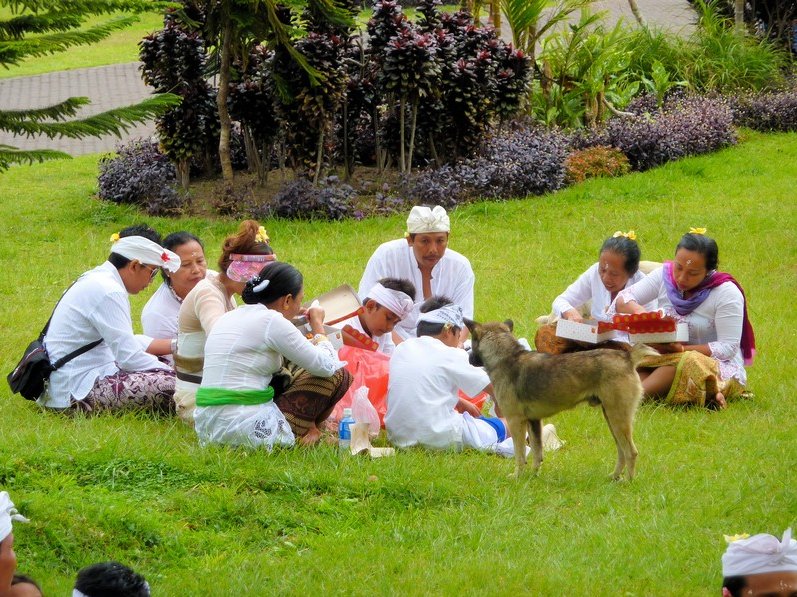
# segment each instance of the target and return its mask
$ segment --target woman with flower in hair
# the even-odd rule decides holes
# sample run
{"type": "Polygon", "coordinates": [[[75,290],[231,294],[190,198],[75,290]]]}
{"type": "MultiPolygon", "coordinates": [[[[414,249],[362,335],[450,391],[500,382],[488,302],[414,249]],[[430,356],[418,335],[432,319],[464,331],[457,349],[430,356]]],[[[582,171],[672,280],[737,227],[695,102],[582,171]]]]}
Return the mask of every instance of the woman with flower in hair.
{"type": "Polygon", "coordinates": [[[182,301],[177,318],[177,338],[175,356],[176,387],[174,397],[177,413],[186,423],[192,423],[196,392],[201,382],[206,338],[218,319],[225,313],[235,308],[234,294],[240,295],[247,281],[259,273],[264,266],[276,260],[265,229],[253,220],[246,220],[241,223],[237,232],[224,240],[221,255],[218,262],[219,272],[198,282],[182,301]]]}
{"type": "Polygon", "coordinates": [[[316,444],[321,436],[320,427],[350,386],[352,378],[338,359],[336,351],[324,333],[322,307],[311,307],[306,314],[313,337],[311,341],[290,321],[302,313],[303,279],[301,273],[289,264],[278,262],[266,267],[245,285],[242,295],[245,304],[220,317],[208,335],[205,351],[202,383],[196,395],[195,426],[201,444],[220,443],[270,448],[276,445],[292,445],[296,438],[304,445],[316,444]],[[274,384],[274,377],[281,371],[286,360],[291,363],[292,378],[285,384],[274,384]]]}
{"type": "Polygon", "coordinates": [[[673,261],[665,262],[661,269],[653,272],[644,279],[619,293],[616,302],[616,311],[622,313],[643,313],[647,311],[642,305],[655,299],[667,315],[689,325],[689,339],[688,343],[675,343],[658,347],[663,354],[659,357],[648,358],[639,370],[645,392],[649,396],[665,398],[669,404],[695,404],[716,408],[725,408],[727,399],[741,394],[747,381],[745,365],[752,363],[755,347],[753,330],[748,318],[746,300],[741,286],[730,274],[718,272],[718,247],[715,240],[705,235],[705,228],[692,228],[678,243],[673,261]]]}
{"type": "MultiPolygon", "coordinates": [[[[620,291],[644,278],[645,274],[640,269],[640,258],[641,254],[634,230],[626,232],[618,231],[604,241],[599,252],[599,261],[589,268],[561,294],[553,302],[553,318],[583,322],[582,308],[590,304],[590,317],[596,321],[611,321],[608,312],[613,301],[620,291]]],[[[535,346],[538,351],[554,354],[594,348],[594,345],[582,345],[574,341],[556,336],[556,323],[545,323],[539,330],[535,338],[535,346]]],[[[645,306],[648,309],[656,309],[655,299],[645,306]]]]}

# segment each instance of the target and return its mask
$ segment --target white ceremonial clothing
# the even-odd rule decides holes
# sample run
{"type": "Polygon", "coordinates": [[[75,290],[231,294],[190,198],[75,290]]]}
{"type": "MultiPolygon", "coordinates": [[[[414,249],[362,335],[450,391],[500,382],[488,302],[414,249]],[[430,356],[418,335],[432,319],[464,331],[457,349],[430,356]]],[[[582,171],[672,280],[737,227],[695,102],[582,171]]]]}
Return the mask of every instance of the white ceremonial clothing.
{"type": "MultiPolygon", "coordinates": [[[[278,372],[283,364],[283,357],[316,376],[329,377],[346,364],[338,360],[336,351],[328,340],[314,345],[289,321],[283,315],[260,304],[243,305],[219,318],[208,335],[205,348],[204,367],[201,387],[235,390],[266,390],[274,373],[278,372]]],[[[195,427],[201,444],[215,442],[252,446],[293,445],[294,436],[286,419],[274,402],[257,405],[231,405],[196,407],[194,415],[195,427]]]]}
{"type": "MultiPolygon", "coordinates": [[[[696,309],[686,316],[679,315],[673,307],[668,297],[663,277],[664,268],[660,268],[652,272],[638,283],[618,293],[618,298],[623,297],[624,302],[632,299],[641,305],[657,298],[659,308],[663,309],[665,314],[689,325],[689,344],[695,345],[708,344],[712,357],[718,362],[720,374],[723,382],[735,377],[744,387],[747,378],[740,346],[743,323],[744,299],[742,294],[735,284],[728,282],[711,289],[708,296],[696,309]]],[[[610,310],[614,314],[614,304],[610,310]]]]}
{"type": "Polygon", "coordinates": [[[384,419],[389,441],[397,447],[407,447],[417,445],[433,448],[461,448],[463,437],[463,415],[453,410],[458,402],[458,390],[462,390],[467,396],[475,396],[491,382],[483,369],[470,365],[467,352],[461,349],[449,347],[436,338],[423,336],[408,339],[397,346],[390,360],[387,405],[387,411],[384,419]]]}
{"type": "MultiPolygon", "coordinates": [[[[591,318],[597,321],[611,321],[611,317],[608,313],[612,302],[611,294],[606,288],[600,278],[599,263],[595,263],[587,270],[562,293],[553,302],[553,311],[556,316],[561,318],[565,312],[571,309],[579,310],[582,305],[591,300],[591,318]]],[[[644,272],[638,271],[627,282],[625,288],[629,287],[645,277],[644,272]]],[[[646,310],[653,311],[658,307],[655,299],[644,306],[646,310]]]]}
{"type": "Polygon", "coordinates": [[[355,329],[370,337],[373,341],[377,343],[378,347],[377,351],[388,355],[392,354],[396,347],[395,343],[393,341],[391,333],[387,333],[380,336],[371,336],[365,329],[360,320],[359,316],[355,316],[334,325],[341,329],[347,325],[351,325],[355,329]]]}
{"type": "MultiPolygon", "coordinates": [[[[401,278],[412,281],[416,289],[416,296],[412,297],[415,303],[412,314],[405,318],[394,329],[402,338],[415,337],[420,304],[424,302],[422,275],[412,248],[405,239],[398,239],[381,244],[369,259],[359,285],[359,296],[367,296],[368,291],[381,279],[386,277],[401,278]]],[[[468,259],[454,250],[447,248],[441,260],[434,266],[430,283],[432,295],[448,297],[452,302],[461,306],[465,317],[472,319],[474,312],[474,293],[475,275],[468,259]]]]}
{"type": "Polygon", "coordinates": [[[178,416],[188,423],[192,422],[195,403],[195,397],[199,384],[179,378],[181,373],[201,377],[202,373],[205,346],[207,335],[222,315],[235,309],[236,304],[232,297],[227,298],[226,291],[217,274],[209,271],[205,279],[200,281],[187,295],[180,306],[177,319],[177,357],[174,368],[178,374],[176,381],[174,399],[178,416]]]}
{"type": "Polygon", "coordinates": [[[70,399],[82,400],[89,393],[97,379],[114,374],[120,370],[131,372],[170,368],[152,355],[145,352],[133,332],[129,296],[117,268],[107,261],[101,265],[85,273],[65,294],[55,310],[44,343],[52,362],[89,343],[102,339],[102,343],[69,362],[51,375],[47,392],[38,400],[39,404],[52,408],[66,408],[70,406],[70,399]]]}
{"type": "Polygon", "coordinates": [[[160,286],[147,302],[142,310],[141,317],[142,328],[145,335],[159,339],[171,339],[177,337],[177,319],[181,302],[172,289],[166,282],[162,282],[160,286]]]}

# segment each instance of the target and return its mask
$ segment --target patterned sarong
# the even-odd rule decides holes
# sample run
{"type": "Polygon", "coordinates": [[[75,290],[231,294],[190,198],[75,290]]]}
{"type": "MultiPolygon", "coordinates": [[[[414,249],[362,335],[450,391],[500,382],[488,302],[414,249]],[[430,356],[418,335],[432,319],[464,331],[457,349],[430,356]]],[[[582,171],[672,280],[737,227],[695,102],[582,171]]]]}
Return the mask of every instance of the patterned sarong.
{"type": "Polygon", "coordinates": [[[645,357],[640,364],[640,368],[655,368],[663,366],[674,366],[676,370],[673,382],[665,400],[666,404],[707,406],[707,396],[712,397],[721,390],[726,399],[739,398],[744,388],[735,378],[723,383],[720,377],[717,360],[696,351],[690,350],[679,353],[665,354],[655,357],[645,357]]]}
{"type": "Polygon", "coordinates": [[[274,402],[279,408],[289,423],[294,434],[298,437],[303,437],[312,427],[319,427],[330,415],[335,405],[345,394],[352,382],[353,376],[343,367],[328,378],[315,376],[303,369],[295,367],[291,368],[292,379],[283,393],[274,398],[274,402]]]}
{"type": "Polygon", "coordinates": [[[172,398],[175,390],[175,376],[172,370],[157,369],[149,371],[131,372],[119,371],[112,375],[97,379],[91,390],[83,400],[72,400],[69,410],[94,414],[104,411],[143,410],[164,413],[174,413],[175,406],[172,398]]]}

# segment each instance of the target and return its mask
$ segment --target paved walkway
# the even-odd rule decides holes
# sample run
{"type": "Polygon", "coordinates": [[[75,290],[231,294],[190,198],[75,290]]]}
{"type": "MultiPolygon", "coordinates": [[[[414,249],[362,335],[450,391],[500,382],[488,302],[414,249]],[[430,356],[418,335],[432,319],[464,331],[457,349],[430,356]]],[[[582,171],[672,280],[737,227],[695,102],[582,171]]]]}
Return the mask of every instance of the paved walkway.
{"type": "MultiPolygon", "coordinates": [[[[0,106],[3,110],[41,107],[54,104],[69,97],[82,96],[90,97],[92,103],[81,110],[80,115],[91,115],[116,107],[138,103],[152,92],[141,80],[137,62],[107,66],[58,72],[29,77],[0,79],[0,106]]],[[[43,148],[58,149],[74,155],[113,151],[118,143],[134,138],[150,136],[155,127],[150,123],[136,126],[120,139],[112,135],[81,140],[14,137],[0,130],[0,144],[12,145],[24,149],[43,148]]],[[[687,0],[637,0],[641,12],[651,26],[664,28],[679,33],[687,32],[694,26],[695,14],[687,0]]],[[[626,0],[596,0],[595,9],[608,11],[611,23],[622,17],[631,24],[634,20],[626,0]]]]}

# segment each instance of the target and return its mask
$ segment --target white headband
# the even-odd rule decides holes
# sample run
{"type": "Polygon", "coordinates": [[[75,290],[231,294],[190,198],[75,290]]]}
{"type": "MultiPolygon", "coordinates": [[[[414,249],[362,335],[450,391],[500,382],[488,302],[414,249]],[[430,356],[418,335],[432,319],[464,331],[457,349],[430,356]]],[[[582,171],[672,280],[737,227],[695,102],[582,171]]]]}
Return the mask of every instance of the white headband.
{"type": "Polygon", "coordinates": [[[413,299],[403,292],[386,288],[381,283],[377,283],[368,292],[366,297],[375,301],[402,319],[406,318],[412,311],[414,304],[413,299]]]}
{"type": "Polygon", "coordinates": [[[8,492],[2,491],[0,494],[0,542],[4,541],[12,532],[12,521],[27,523],[29,520],[20,514],[18,512],[10,498],[8,492]]]}
{"type": "Polygon", "coordinates": [[[791,538],[792,532],[790,527],[784,532],[782,540],[770,534],[758,534],[748,538],[741,539],[731,542],[722,557],[723,577],[742,576],[781,571],[797,571],[797,541],[791,538]]]}
{"type": "Polygon", "coordinates": [[[454,327],[461,328],[464,326],[463,311],[460,305],[454,304],[448,304],[438,309],[419,314],[418,322],[424,321],[425,322],[441,324],[449,324],[454,327]]]}
{"type": "Polygon", "coordinates": [[[128,236],[115,241],[110,251],[131,260],[136,259],[142,264],[158,266],[167,270],[172,273],[176,272],[179,269],[181,261],[179,256],[173,252],[144,237],[138,236],[128,236]]]}
{"type": "Polygon", "coordinates": [[[428,207],[420,206],[416,206],[412,208],[407,220],[407,230],[408,234],[412,234],[442,232],[450,232],[450,221],[445,209],[440,206],[436,206],[432,209],[428,207]]]}

